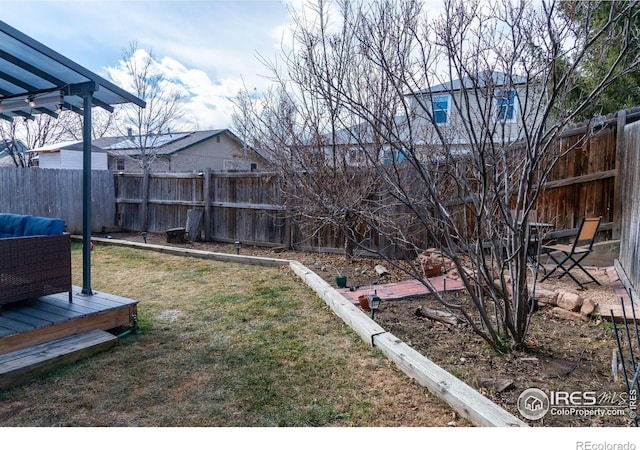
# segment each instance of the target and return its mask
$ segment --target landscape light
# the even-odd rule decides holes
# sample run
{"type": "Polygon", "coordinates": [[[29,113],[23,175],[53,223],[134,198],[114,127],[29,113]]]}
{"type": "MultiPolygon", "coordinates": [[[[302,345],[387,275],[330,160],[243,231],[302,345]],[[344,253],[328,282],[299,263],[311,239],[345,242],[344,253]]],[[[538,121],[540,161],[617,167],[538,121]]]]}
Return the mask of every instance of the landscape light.
{"type": "Polygon", "coordinates": [[[371,310],[371,319],[375,318],[374,317],[375,311],[380,308],[381,298],[375,294],[368,294],[367,297],[368,302],[370,310],[371,310]]]}

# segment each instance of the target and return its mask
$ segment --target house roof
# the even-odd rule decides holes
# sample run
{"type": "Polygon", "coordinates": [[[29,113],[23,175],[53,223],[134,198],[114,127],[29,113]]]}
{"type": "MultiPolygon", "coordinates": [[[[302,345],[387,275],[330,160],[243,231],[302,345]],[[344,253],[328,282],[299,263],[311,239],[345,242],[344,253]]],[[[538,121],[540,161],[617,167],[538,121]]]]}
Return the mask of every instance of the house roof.
{"type": "MultiPolygon", "coordinates": [[[[41,154],[42,153],[56,153],[62,150],[73,151],[83,151],[83,140],[77,141],[70,141],[51,144],[46,145],[35,149],[28,150],[28,152],[41,154]]],[[[95,145],[94,143],[91,148],[92,153],[103,153],[106,151],[95,145]]]]}
{"type": "MultiPolygon", "coordinates": [[[[229,129],[218,129],[217,130],[171,133],[153,136],[148,136],[146,144],[147,148],[152,149],[159,155],[171,155],[185,150],[193,146],[202,142],[227,133],[231,138],[241,143],[240,139],[235,136],[229,129]]],[[[94,144],[99,146],[114,156],[137,156],[140,152],[139,136],[126,136],[106,137],[94,140],[94,144]]]]}
{"type": "MultiPolygon", "coordinates": [[[[184,151],[193,146],[216,137],[224,135],[236,142],[242,147],[243,141],[238,137],[229,129],[216,129],[213,130],[171,133],[155,136],[150,136],[146,145],[150,149],[154,149],[157,155],[172,155],[184,151]]],[[[107,151],[109,155],[116,157],[121,156],[136,156],[140,154],[139,143],[139,136],[125,136],[105,137],[94,140],[94,144],[107,151]]],[[[260,158],[267,160],[259,151],[251,147],[247,148],[260,158]]]]}
{"type": "Polygon", "coordinates": [[[486,71],[478,73],[476,77],[466,77],[435,85],[428,89],[425,89],[411,93],[410,95],[433,93],[440,93],[458,91],[462,89],[471,89],[475,87],[480,87],[484,85],[502,86],[507,85],[511,86],[516,85],[526,84],[528,80],[525,76],[515,75],[508,76],[500,72],[492,72],[486,71]]]}
{"type": "Polygon", "coordinates": [[[3,153],[1,154],[0,155],[0,167],[15,167],[15,164],[13,158],[9,155],[3,153]]]}
{"type": "MultiPolygon", "coordinates": [[[[368,123],[360,123],[350,127],[337,130],[335,136],[335,143],[339,145],[356,145],[369,143],[373,143],[374,139],[374,134],[372,126],[368,123]]],[[[392,125],[394,133],[398,135],[398,139],[403,140],[408,138],[407,133],[408,131],[406,126],[408,122],[406,116],[395,116],[392,125]]],[[[322,137],[325,138],[327,143],[331,142],[332,138],[332,134],[326,134],[322,137]]]]}
{"type": "Polygon", "coordinates": [[[14,116],[30,118],[35,114],[42,113],[57,117],[56,111],[61,101],[64,107],[79,113],[83,111],[84,104],[83,100],[88,92],[92,92],[92,105],[112,111],[112,105],[131,102],[144,108],[145,102],[112,83],[8,25],[0,20],[0,118],[11,121],[14,116]],[[29,104],[30,98],[35,103],[29,104]]]}

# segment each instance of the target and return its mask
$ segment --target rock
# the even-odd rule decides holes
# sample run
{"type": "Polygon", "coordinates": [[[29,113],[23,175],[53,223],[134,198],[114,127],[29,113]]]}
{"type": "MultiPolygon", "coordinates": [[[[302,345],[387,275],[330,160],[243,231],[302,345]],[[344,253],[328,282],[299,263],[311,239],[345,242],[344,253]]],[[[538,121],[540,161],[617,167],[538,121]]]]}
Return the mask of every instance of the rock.
{"type": "Polygon", "coordinates": [[[536,287],[535,295],[538,299],[538,303],[540,304],[557,306],[558,293],[540,287],[536,287]]]}
{"type": "Polygon", "coordinates": [[[513,386],[514,380],[509,378],[478,378],[477,383],[480,388],[484,388],[496,391],[497,392],[502,392],[508,389],[513,386]]]}
{"type": "Polygon", "coordinates": [[[578,295],[574,293],[565,291],[562,295],[558,295],[557,302],[557,306],[562,308],[566,310],[575,312],[580,311],[581,307],[583,303],[583,298],[578,295]]]}
{"type": "Polygon", "coordinates": [[[594,312],[597,304],[590,299],[584,299],[580,311],[581,314],[585,316],[589,316],[590,315],[594,312]]]}
{"type": "Polygon", "coordinates": [[[384,266],[380,265],[376,265],[375,268],[376,274],[377,272],[378,277],[382,277],[381,278],[389,275],[389,273],[387,269],[384,266]]]}
{"type": "Polygon", "coordinates": [[[523,362],[537,363],[539,362],[539,358],[535,357],[523,357],[518,359],[523,362]]]}
{"type": "Polygon", "coordinates": [[[563,319],[577,321],[581,321],[585,320],[585,317],[580,314],[575,312],[569,311],[560,307],[554,307],[551,311],[559,317],[563,319]]]}

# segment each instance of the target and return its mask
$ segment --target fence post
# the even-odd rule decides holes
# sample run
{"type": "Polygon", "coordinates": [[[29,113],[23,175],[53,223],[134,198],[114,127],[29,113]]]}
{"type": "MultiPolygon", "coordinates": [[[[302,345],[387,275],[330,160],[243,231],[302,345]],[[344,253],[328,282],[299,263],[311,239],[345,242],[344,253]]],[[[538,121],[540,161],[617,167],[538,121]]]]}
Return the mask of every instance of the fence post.
{"type": "Polygon", "coordinates": [[[204,241],[210,241],[212,233],[211,232],[213,219],[211,215],[212,191],[212,184],[211,180],[212,174],[211,168],[207,168],[205,172],[204,179],[203,195],[204,197],[204,241]]]}
{"type": "Polygon", "coordinates": [[[291,205],[290,196],[288,191],[290,188],[286,180],[283,176],[280,176],[280,180],[284,183],[284,188],[285,194],[284,198],[285,204],[285,210],[284,245],[287,250],[293,249],[292,228],[292,219],[293,211],[291,205]]]}
{"type": "Polygon", "coordinates": [[[624,130],[626,123],[626,110],[622,110],[617,112],[616,141],[615,171],[614,186],[613,209],[613,220],[612,239],[620,239],[621,233],[622,217],[621,190],[622,177],[621,175],[622,165],[625,160],[625,153],[624,130]]]}
{"type": "Polygon", "coordinates": [[[147,231],[148,225],[148,213],[149,191],[149,180],[150,174],[148,169],[144,169],[143,173],[142,194],[141,211],[140,209],[141,219],[141,231],[147,231]]]}

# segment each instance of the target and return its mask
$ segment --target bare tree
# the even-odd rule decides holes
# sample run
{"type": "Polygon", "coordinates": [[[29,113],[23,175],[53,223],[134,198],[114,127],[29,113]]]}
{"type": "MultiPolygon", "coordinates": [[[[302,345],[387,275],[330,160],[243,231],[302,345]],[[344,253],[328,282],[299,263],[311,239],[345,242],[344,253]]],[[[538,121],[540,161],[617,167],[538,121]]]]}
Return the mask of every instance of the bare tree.
{"type": "Polygon", "coordinates": [[[13,120],[0,123],[0,139],[3,143],[4,149],[13,162],[16,167],[31,167],[33,160],[33,154],[25,152],[25,148],[23,148],[22,142],[18,136],[17,119],[13,119],[13,120]]]}
{"type": "MultiPolygon", "coordinates": [[[[117,109],[112,112],[99,108],[92,109],[91,129],[92,139],[98,139],[106,136],[116,134],[119,130],[118,125],[120,113],[117,109]]],[[[82,115],[69,111],[64,111],[58,115],[58,119],[61,123],[64,130],[64,139],[79,140],[83,140],[83,119],[82,115]]]]}
{"type": "MultiPolygon", "coordinates": [[[[296,44],[305,50],[301,53],[289,53],[288,75],[290,80],[279,79],[276,87],[259,100],[254,110],[250,107],[255,101],[248,93],[240,94],[235,101],[236,110],[235,121],[243,130],[242,135],[251,135],[255,145],[272,157],[271,161],[285,173],[285,194],[299,224],[304,227],[309,240],[308,244],[319,247],[326,245],[321,238],[328,228],[349,235],[345,242],[345,256],[353,258],[354,248],[364,224],[362,213],[380,188],[380,178],[363,156],[351,151],[352,137],[344,129],[352,115],[340,101],[339,95],[343,85],[342,74],[347,74],[353,52],[353,45],[347,32],[338,39],[329,36],[327,29],[330,25],[322,3],[314,9],[318,17],[314,24],[320,31],[320,36],[301,34],[296,44]],[[319,46],[317,39],[325,39],[319,46]],[[306,59],[311,64],[303,64],[306,59]],[[305,90],[297,89],[304,85],[305,90]]],[[[354,133],[367,131],[353,129],[354,133]]],[[[278,67],[271,66],[275,73],[278,67]]]]}
{"type": "Polygon", "coordinates": [[[134,41],[122,54],[120,71],[111,71],[112,78],[119,78],[115,81],[146,102],[146,107],[142,108],[129,104],[121,105],[120,130],[121,134],[131,134],[136,141],[136,154],[131,155],[139,164],[143,170],[149,170],[157,157],[157,145],[159,136],[169,133],[180,125],[186,100],[186,95],[176,82],[167,76],[151,51],[147,52],[138,48],[134,41]]]}
{"type": "Polygon", "coordinates": [[[44,114],[40,114],[31,119],[17,117],[10,121],[3,121],[0,125],[0,139],[10,143],[7,149],[14,163],[18,167],[29,167],[33,165],[33,153],[23,152],[17,143],[19,139],[30,149],[34,149],[50,143],[59,142],[65,136],[65,129],[62,123],[57,118],[44,114]]]}
{"type": "MultiPolygon", "coordinates": [[[[287,182],[317,219],[338,225],[354,245],[375,251],[353,233],[353,223],[337,218],[347,213],[412,256],[421,251],[425,242],[416,238],[416,228],[453,260],[471,299],[471,305],[452,303],[437,292],[433,292],[446,307],[462,314],[478,334],[498,350],[525,345],[537,268],[526,264],[530,229],[525,225],[541,194],[538,189],[560,155],[556,144],[558,133],[597,100],[605,86],[638,66],[638,35],[631,25],[639,13],[637,2],[572,2],[561,11],[556,3],[446,1],[441,16],[432,19],[420,1],[338,2],[338,15],[326,12],[335,4],[320,0],[304,15],[295,15],[293,50],[283,53],[284,67],[269,63],[278,84],[278,94],[265,97],[253,110],[253,138],[274,153],[273,160],[280,163],[287,182]],[[621,43],[618,56],[593,89],[575,100],[575,88],[585,56],[604,47],[611,38],[621,43]],[[589,20],[592,10],[609,7],[608,19],[594,23],[589,20]],[[356,153],[362,162],[349,165],[356,153]],[[346,187],[355,179],[354,190],[346,187]]],[[[388,259],[429,286],[419,269],[388,259]]]]}

